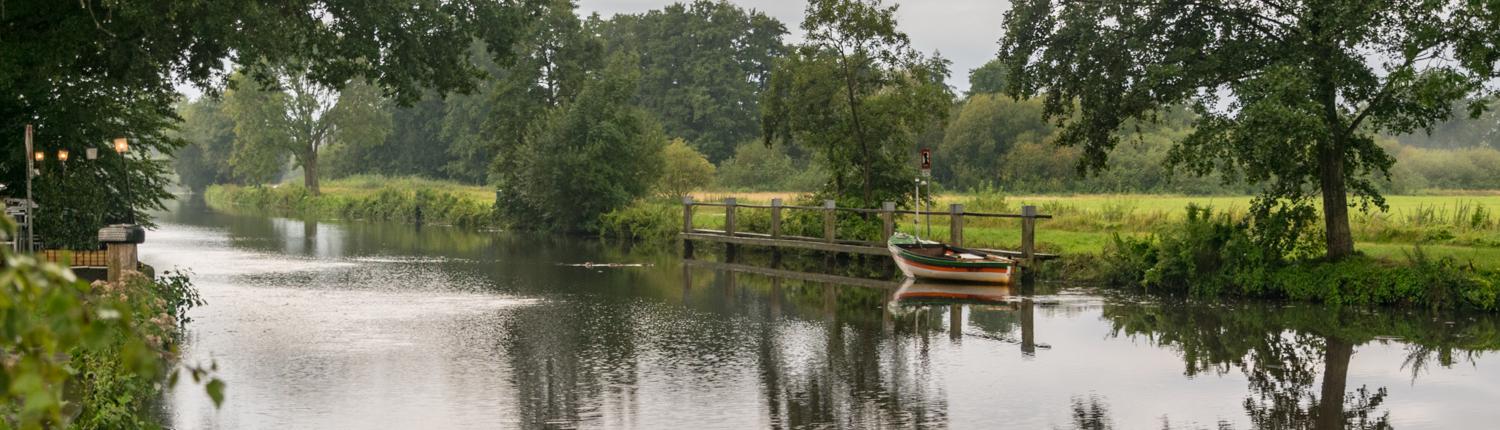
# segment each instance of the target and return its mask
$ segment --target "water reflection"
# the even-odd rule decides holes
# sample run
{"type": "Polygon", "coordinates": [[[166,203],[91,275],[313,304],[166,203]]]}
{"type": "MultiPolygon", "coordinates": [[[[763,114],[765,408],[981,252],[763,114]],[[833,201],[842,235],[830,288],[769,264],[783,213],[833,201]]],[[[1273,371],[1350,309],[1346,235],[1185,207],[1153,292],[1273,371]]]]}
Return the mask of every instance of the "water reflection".
{"type": "Polygon", "coordinates": [[[1219,306],[1147,302],[1045,286],[1028,289],[897,282],[880,276],[880,260],[830,262],[787,255],[778,260],[743,251],[738,262],[682,261],[668,255],[578,239],[372,224],[348,224],[225,215],[189,209],[167,214],[142,251],[150,264],[192,267],[210,305],[197,310],[186,352],[189,360],[217,358],[231,387],[226,408],[216,411],[195,391],[170,397],[176,427],[672,428],[935,427],[976,428],[1280,428],[1483,427],[1499,418],[1500,383],[1490,351],[1500,346],[1500,322],[1488,315],[1443,315],[1240,304],[1219,306]],[[641,268],[559,267],[584,261],[652,264],[641,268]],[[853,271],[827,270],[852,264],[853,271]]]}

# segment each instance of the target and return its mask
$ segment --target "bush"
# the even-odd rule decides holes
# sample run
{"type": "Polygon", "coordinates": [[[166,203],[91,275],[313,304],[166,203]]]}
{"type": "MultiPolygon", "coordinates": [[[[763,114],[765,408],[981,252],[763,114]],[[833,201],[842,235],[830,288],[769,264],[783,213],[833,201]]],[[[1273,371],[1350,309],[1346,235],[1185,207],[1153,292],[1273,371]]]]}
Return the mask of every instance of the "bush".
{"type": "Polygon", "coordinates": [[[604,214],[600,221],[600,234],[605,236],[654,244],[667,244],[675,240],[682,227],[682,205],[670,202],[654,201],[643,199],[634,202],[630,205],[604,214]]]}
{"type": "MultiPolygon", "coordinates": [[[[150,406],[160,395],[161,383],[176,356],[176,347],[185,310],[201,303],[184,273],[170,273],[156,281],[137,274],[121,282],[85,284],[63,266],[39,261],[31,254],[13,254],[8,247],[0,247],[0,288],[5,289],[0,305],[0,349],[6,353],[0,383],[11,394],[0,405],[5,427],[32,428],[56,427],[99,428],[130,428],[153,427],[157,414],[150,406]],[[76,414],[64,414],[64,405],[78,405],[76,414]]],[[[10,218],[0,217],[0,236],[12,236],[15,230],[10,218]]],[[[215,379],[209,382],[210,395],[217,401],[222,399],[223,383],[215,379]]],[[[201,369],[195,369],[195,376],[203,376],[201,369]]]]}
{"type": "Polygon", "coordinates": [[[675,198],[679,198],[695,190],[708,185],[714,179],[715,167],[700,153],[689,146],[681,139],[675,139],[662,150],[663,164],[662,178],[656,188],[663,196],[675,198]]]}
{"type": "Polygon", "coordinates": [[[442,189],[440,183],[428,183],[401,179],[383,180],[384,185],[360,185],[366,178],[353,182],[334,181],[325,186],[325,194],[314,196],[300,185],[286,185],[275,188],[263,187],[242,187],[229,185],[211,186],[205,194],[205,200],[211,207],[233,210],[252,210],[286,216],[440,224],[470,227],[487,227],[496,224],[492,204],[456,190],[442,189]]]}
{"type": "Polygon", "coordinates": [[[1214,215],[1210,210],[1189,205],[1187,219],[1160,229],[1154,236],[1140,239],[1116,236],[1100,258],[1095,280],[1118,286],[1137,287],[1153,292],[1202,298],[1233,297],[1286,299],[1334,304],[1375,305],[1409,305],[1436,308],[1472,308],[1494,310],[1500,307],[1500,273],[1484,271],[1461,265],[1453,258],[1431,259],[1418,248],[1408,254],[1407,264],[1395,264],[1358,256],[1332,263],[1315,258],[1322,232],[1312,229],[1288,233],[1238,220],[1226,214],[1214,215]]]}

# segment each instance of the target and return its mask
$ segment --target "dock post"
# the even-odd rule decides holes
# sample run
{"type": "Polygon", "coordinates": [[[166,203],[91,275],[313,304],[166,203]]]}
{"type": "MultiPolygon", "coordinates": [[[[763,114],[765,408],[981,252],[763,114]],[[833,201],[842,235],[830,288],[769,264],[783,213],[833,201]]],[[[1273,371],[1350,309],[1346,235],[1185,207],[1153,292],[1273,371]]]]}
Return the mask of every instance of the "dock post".
{"type": "Polygon", "coordinates": [[[725,207],[725,233],[729,236],[735,236],[736,228],[736,209],[737,203],[735,198],[730,197],[724,199],[725,207]]]}
{"type": "Polygon", "coordinates": [[[950,245],[959,247],[963,246],[964,212],[964,208],[962,204],[950,204],[950,245]]]}
{"type": "Polygon", "coordinates": [[[770,203],[770,234],[773,239],[781,239],[781,224],[783,200],[780,198],[773,198],[770,203]]]}
{"type": "Polygon", "coordinates": [[[881,214],[882,220],[882,237],[881,243],[884,244],[894,233],[895,222],[894,220],[895,202],[886,201],[882,203],[882,210],[881,214]]]}
{"type": "MultiPolygon", "coordinates": [[[[692,196],[683,196],[684,213],[683,211],[683,234],[691,233],[694,231],[693,222],[693,211],[694,202],[692,196]]],[[[691,239],[683,238],[684,257],[690,259],[693,257],[693,244],[691,239]]]]}
{"type": "Polygon", "coordinates": [[[1022,216],[1021,249],[1023,260],[1023,265],[1030,268],[1034,266],[1035,252],[1035,225],[1037,213],[1037,207],[1030,205],[1022,206],[1022,216]]]}
{"type": "Polygon", "coordinates": [[[835,242],[835,210],[836,204],[835,200],[824,200],[824,238],[826,242],[831,243],[835,242]]]}
{"type": "MultiPolygon", "coordinates": [[[[737,203],[735,198],[731,197],[727,197],[724,201],[725,205],[725,235],[733,238],[736,234],[736,215],[737,203]]],[[[737,246],[732,243],[726,243],[726,249],[725,262],[733,262],[737,252],[737,246]]]]}

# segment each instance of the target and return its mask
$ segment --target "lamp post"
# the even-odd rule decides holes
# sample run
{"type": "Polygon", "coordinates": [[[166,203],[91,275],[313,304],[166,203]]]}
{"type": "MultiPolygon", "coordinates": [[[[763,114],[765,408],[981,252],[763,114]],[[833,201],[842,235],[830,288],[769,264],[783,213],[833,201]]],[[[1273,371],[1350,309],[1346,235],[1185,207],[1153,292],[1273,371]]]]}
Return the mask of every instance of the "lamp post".
{"type": "Polygon", "coordinates": [[[130,181],[125,156],[129,149],[128,138],[121,136],[113,139],[113,149],[117,152],[120,157],[122,179],[124,182],[124,188],[126,196],[125,203],[125,208],[127,215],[127,222],[130,224],[135,224],[134,210],[131,206],[131,201],[132,197],[130,187],[130,181]]]}

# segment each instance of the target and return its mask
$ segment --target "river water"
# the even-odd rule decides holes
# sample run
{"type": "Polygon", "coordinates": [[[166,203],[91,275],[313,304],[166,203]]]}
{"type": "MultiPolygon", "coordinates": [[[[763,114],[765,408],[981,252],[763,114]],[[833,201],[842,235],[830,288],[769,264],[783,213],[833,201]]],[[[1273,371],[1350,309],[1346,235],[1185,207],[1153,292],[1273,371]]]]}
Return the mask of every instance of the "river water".
{"type": "Polygon", "coordinates": [[[371,223],[339,224],[219,213],[185,202],[160,218],[141,250],[143,260],[159,269],[188,268],[208,305],[194,310],[183,352],[186,363],[215,363],[228,386],[226,403],[217,410],[199,388],[182,384],[166,398],[172,426],[183,428],[1123,428],[1487,428],[1500,422],[1500,345],[1500,322],[1493,317],[1256,304],[1201,306],[1158,302],[1057,288],[967,290],[944,285],[812,282],[784,273],[745,273],[709,263],[686,264],[670,253],[631,251],[589,240],[371,223]],[[645,263],[648,267],[573,267],[560,263],[645,263]]]}

